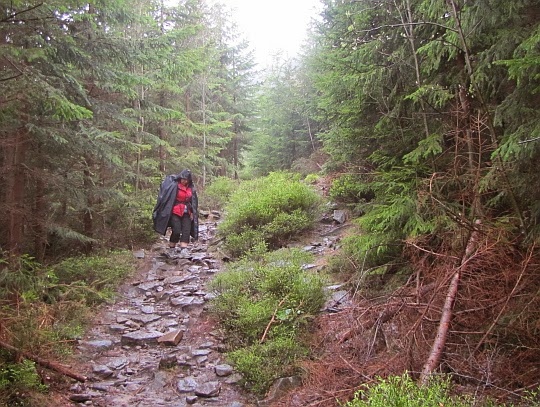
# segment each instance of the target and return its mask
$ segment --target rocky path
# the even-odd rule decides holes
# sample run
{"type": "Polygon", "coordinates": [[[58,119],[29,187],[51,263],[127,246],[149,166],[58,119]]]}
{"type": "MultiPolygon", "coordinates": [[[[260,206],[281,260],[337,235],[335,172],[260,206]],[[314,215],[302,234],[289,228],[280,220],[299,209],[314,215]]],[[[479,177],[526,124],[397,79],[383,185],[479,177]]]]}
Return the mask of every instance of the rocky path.
{"type": "MultiPolygon", "coordinates": [[[[222,341],[206,311],[208,301],[212,296],[205,286],[220,269],[220,263],[208,250],[215,232],[216,221],[208,220],[200,224],[200,240],[193,245],[189,256],[167,255],[167,239],[163,239],[148,252],[140,251],[134,254],[141,263],[140,271],[120,288],[116,301],[100,310],[90,330],[79,344],[77,357],[81,364],[76,369],[89,378],[86,383],[73,385],[69,397],[73,405],[85,405],[105,407],[155,407],[159,406],[180,407],[191,405],[230,407],[245,407],[269,405],[274,397],[279,397],[280,390],[271,390],[268,399],[258,403],[237,384],[242,377],[224,362],[222,341]]],[[[321,221],[313,235],[306,237],[307,242],[294,244],[315,254],[318,263],[305,266],[309,268],[322,268],[328,251],[334,250],[339,238],[342,226],[336,226],[335,217],[321,221]]],[[[328,287],[332,291],[324,311],[333,312],[348,300],[346,291],[340,291],[340,285],[328,287]]]]}
{"type": "Polygon", "coordinates": [[[204,311],[211,296],[206,290],[206,284],[219,269],[219,262],[208,253],[208,244],[215,230],[215,222],[209,220],[200,225],[200,240],[192,247],[190,256],[166,255],[167,240],[163,240],[152,248],[151,253],[138,252],[134,254],[145,267],[132,280],[121,287],[116,302],[103,309],[97,316],[92,328],[80,343],[77,356],[81,364],[77,369],[89,377],[87,383],[74,385],[71,389],[70,399],[74,404],[109,407],[136,406],[156,407],[161,406],[180,407],[194,404],[230,407],[245,407],[254,405],[237,384],[241,377],[223,362],[222,344],[213,324],[204,311]]]}

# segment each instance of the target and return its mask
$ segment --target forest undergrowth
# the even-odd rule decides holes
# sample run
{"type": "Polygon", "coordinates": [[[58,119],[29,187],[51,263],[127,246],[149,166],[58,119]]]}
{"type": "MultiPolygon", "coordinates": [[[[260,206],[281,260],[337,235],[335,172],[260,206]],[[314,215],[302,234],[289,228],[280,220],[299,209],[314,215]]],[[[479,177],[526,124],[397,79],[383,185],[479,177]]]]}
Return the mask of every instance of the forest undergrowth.
{"type": "MultiPolygon", "coordinates": [[[[474,252],[462,262],[449,242],[467,238],[450,233],[437,237],[437,252],[425,248],[434,246],[433,241],[412,240],[406,242],[403,264],[398,267],[367,269],[347,252],[347,246],[328,257],[328,269],[338,281],[345,284],[354,304],[336,313],[321,314],[316,319],[310,344],[312,357],[302,362],[304,385],[272,406],[385,406],[389,405],[428,406],[448,405],[459,406],[538,406],[540,344],[538,340],[540,299],[538,295],[540,251],[533,245],[526,252],[503,229],[481,225],[474,237],[474,252]],[[422,374],[433,347],[442,315],[447,304],[448,291],[457,270],[460,276],[457,294],[452,305],[452,313],[439,362],[425,386],[421,385],[422,374]],[[440,397],[421,395],[422,391],[440,393],[440,397]],[[404,405],[399,401],[403,394],[410,396],[404,405]],[[381,392],[387,395],[378,399],[381,392]]],[[[362,232],[348,229],[352,235],[362,232]]]]}

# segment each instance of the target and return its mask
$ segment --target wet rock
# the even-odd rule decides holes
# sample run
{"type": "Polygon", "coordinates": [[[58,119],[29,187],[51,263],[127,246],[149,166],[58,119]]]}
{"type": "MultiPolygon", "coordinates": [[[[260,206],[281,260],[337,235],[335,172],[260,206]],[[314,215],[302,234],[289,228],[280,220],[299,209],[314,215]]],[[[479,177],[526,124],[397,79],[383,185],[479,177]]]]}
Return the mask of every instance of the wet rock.
{"type": "Polygon", "coordinates": [[[155,312],[155,308],[154,306],[150,306],[146,305],[141,307],[141,312],[144,314],[153,314],[155,312]]]}
{"type": "Polygon", "coordinates": [[[110,382],[106,382],[104,383],[98,383],[92,384],[88,387],[91,389],[102,392],[106,392],[110,391],[111,387],[115,386],[114,385],[114,383],[110,382]]]}
{"type": "Polygon", "coordinates": [[[220,394],[221,388],[221,384],[218,382],[208,382],[203,384],[196,387],[195,391],[195,395],[205,398],[211,398],[216,397],[220,394]]]}
{"type": "Polygon", "coordinates": [[[304,270],[312,269],[313,268],[317,267],[317,265],[315,264],[304,264],[300,267],[304,270]]]}
{"type": "Polygon", "coordinates": [[[211,350],[205,349],[197,349],[193,351],[192,354],[193,357],[206,356],[210,354],[211,352],[211,350]]]}
{"type": "Polygon", "coordinates": [[[172,277],[168,277],[163,280],[163,284],[165,285],[169,284],[170,285],[175,285],[184,283],[189,281],[195,278],[194,276],[170,276],[172,277]]]}
{"type": "Polygon", "coordinates": [[[192,297],[173,297],[175,298],[171,298],[170,302],[173,306],[177,306],[184,307],[191,305],[194,300],[194,298],[192,297]]]}
{"type": "Polygon", "coordinates": [[[174,330],[164,335],[157,340],[159,344],[160,343],[170,346],[175,346],[179,343],[183,336],[183,331],[179,330],[174,330]]]}
{"type": "Polygon", "coordinates": [[[110,331],[115,332],[122,332],[126,330],[127,328],[127,326],[125,325],[117,324],[113,324],[109,326],[110,331]]]}
{"type": "Polygon", "coordinates": [[[82,394],[73,394],[69,396],[69,398],[71,401],[78,402],[83,402],[89,401],[92,399],[92,395],[90,394],[84,393],[82,394]]]}
{"type": "Polygon", "coordinates": [[[143,250],[140,250],[133,252],[134,257],[138,259],[144,259],[145,257],[145,251],[143,250]]]}
{"type": "Polygon", "coordinates": [[[177,383],[177,390],[181,393],[189,393],[194,391],[198,386],[198,384],[194,377],[187,377],[186,378],[180,379],[177,383]]]}
{"type": "Polygon", "coordinates": [[[123,324],[128,321],[128,318],[125,316],[123,315],[121,315],[116,317],[116,322],[119,324],[123,324]]]}
{"type": "Polygon", "coordinates": [[[196,403],[198,401],[198,397],[196,396],[187,396],[186,398],[186,402],[188,405],[192,405],[196,403]]]}
{"type": "Polygon", "coordinates": [[[168,380],[169,380],[168,376],[165,372],[159,371],[155,371],[154,374],[153,380],[151,384],[150,383],[150,388],[155,391],[158,391],[162,389],[168,384],[168,380]]]}
{"type": "Polygon", "coordinates": [[[149,281],[142,283],[137,286],[138,288],[145,292],[154,288],[159,285],[160,285],[160,282],[156,280],[152,281],[149,281]]]}
{"type": "Polygon", "coordinates": [[[121,357],[119,358],[115,358],[108,361],[106,365],[110,368],[113,369],[117,370],[121,369],[125,367],[129,364],[129,360],[127,358],[121,357]]]}
{"type": "Polygon", "coordinates": [[[80,344],[87,347],[95,348],[93,349],[103,350],[111,348],[113,346],[113,342],[110,340],[94,340],[92,341],[84,341],[80,344]]]}
{"type": "Polygon", "coordinates": [[[102,378],[107,378],[113,375],[114,372],[107,366],[103,365],[94,365],[92,369],[93,373],[102,378]]]}
{"type": "Polygon", "coordinates": [[[182,287],[182,291],[189,293],[194,293],[198,291],[199,287],[200,286],[194,285],[186,285],[182,287]]]}
{"type": "Polygon", "coordinates": [[[200,349],[209,349],[213,347],[214,346],[214,342],[209,341],[201,344],[199,346],[200,349]]]}
{"type": "Polygon", "coordinates": [[[189,267],[188,271],[191,273],[195,273],[193,274],[199,273],[201,268],[203,267],[201,266],[195,266],[197,265],[189,267]]]}
{"type": "Polygon", "coordinates": [[[225,364],[221,364],[223,365],[216,365],[215,368],[215,372],[218,377],[222,377],[229,376],[233,373],[233,369],[232,366],[225,364]]]}
{"type": "Polygon", "coordinates": [[[141,327],[141,325],[131,320],[127,320],[124,324],[130,328],[137,330],[141,327]]]}
{"type": "Polygon", "coordinates": [[[136,331],[122,335],[121,339],[121,343],[125,345],[139,345],[143,344],[156,343],[158,338],[164,335],[160,332],[155,331],[151,332],[136,331]]]}
{"type": "Polygon", "coordinates": [[[333,215],[333,220],[334,220],[340,224],[342,224],[346,222],[348,218],[348,212],[344,210],[334,210],[333,215]]]}
{"type": "Polygon", "coordinates": [[[158,320],[161,319],[161,316],[154,314],[146,314],[144,315],[133,315],[132,314],[131,319],[135,321],[145,325],[147,324],[158,320]]]}

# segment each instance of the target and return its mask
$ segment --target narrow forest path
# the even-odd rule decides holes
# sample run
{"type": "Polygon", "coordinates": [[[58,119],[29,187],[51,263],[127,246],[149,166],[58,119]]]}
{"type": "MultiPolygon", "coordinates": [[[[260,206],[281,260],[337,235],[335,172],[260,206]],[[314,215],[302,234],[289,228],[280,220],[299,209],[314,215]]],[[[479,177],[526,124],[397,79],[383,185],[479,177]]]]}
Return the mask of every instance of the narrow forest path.
{"type": "Polygon", "coordinates": [[[167,240],[162,239],[148,252],[141,251],[134,253],[141,263],[139,270],[132,278],[120,287],[114,304],[108,305],[101,310],[77,349],[76,357],[80,362],[78,370],[89,377],[86,383],[73,385],[69,397],[74,404],[108,407],[150,407],[163,406],[180,407],[192,404],[231,407],[246,407],[254,405],[237,384],[239,377],[230,366],[224,364],[222,352],[223,344],[214,324],[205,311],[210,295],[206,290],[206,284],[220,268],[220,262],[209,253],[208,245],[215,233],[216,224],[215,220],[207,220],[200,225],[200,240],[194,244],[189,257],[165,256],[167,240]]]}
{"type": "MultiPolygon", "coordinates": [[[[190,257],[170,256],[165,255],[168,240],[162,238],[149,252],[139,251],[134,253],[140,263],[139,271],[121,286],[114,302],[102,308],[77,349],[76,359],[80,361],[77,370],[89,378],[86,383],[73,385],[68,396],[72,405],[87,405],[103,407],[152,407],[161,406],[180,407],[190,405],[229,407],[248,407],[269,404],[271,399],[261,404],[237,385],[241,378],[224,360],[224,344],[216,325],[207,312],[207,302],[213,296],[207,289],[207,284],[215,274],[223,270],[221,262],[208,248],[215,243],[216,220],[208,219],[200,224],[200,239],[192,247],[190,257]]],[[[291,245],[313,253],[316,263],[305,266],[315,272],[324,268],[328,257],[335,249],[347,225],[340,225],[328,214],[322,218],[313,231],[291,245]]],[[[332,292],[325,308],[331,313],[343,303],[347,294],[336,285],[329,287],[332,292]]]]}

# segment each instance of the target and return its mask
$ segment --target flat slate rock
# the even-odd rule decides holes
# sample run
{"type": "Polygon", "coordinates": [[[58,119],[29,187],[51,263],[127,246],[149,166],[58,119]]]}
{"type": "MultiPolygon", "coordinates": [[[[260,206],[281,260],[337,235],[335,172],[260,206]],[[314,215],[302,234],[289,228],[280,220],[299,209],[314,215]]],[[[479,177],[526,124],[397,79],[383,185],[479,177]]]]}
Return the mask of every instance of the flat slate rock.
{"type": "Polygon", "coordinates": [[[139,345],[143,344],[156,343],[158,338],[162,337],[163,333],[155,331],[151,332],[136,331],[122,335],[121,339],[121,343],[125,345],[139,345]]]}

